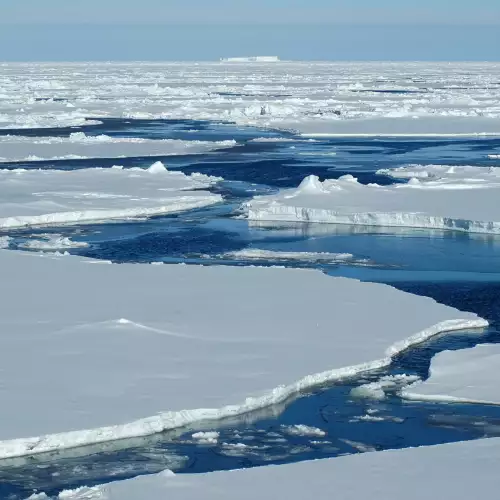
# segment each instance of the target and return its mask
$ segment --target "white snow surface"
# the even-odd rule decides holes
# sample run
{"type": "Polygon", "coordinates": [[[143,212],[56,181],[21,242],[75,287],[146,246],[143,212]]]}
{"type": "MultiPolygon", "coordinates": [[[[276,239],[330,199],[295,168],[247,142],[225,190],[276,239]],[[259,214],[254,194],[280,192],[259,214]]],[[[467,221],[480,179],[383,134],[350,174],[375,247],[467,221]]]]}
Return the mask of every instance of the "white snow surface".
{"type": "Polygon", "coordinates": [[[498,458],[500,451],[500,438],[447,444],[438,446],[358,454],[331,459],[305,462],[288,465],[263,467],[226,472],[218,472],[206,474],[175,475],[169,471],[153,476],[148,476],[97,487],[92,492],[93,496],[85,496],[90,490],[65,492],[58,498],[72,500],[135,500],[168,498],[172,500],[244,500],[285,498],[289,500],[302,500],[306,498],[327,498],[330,492],[335,492],[335,497],[344,500],[358,500],[364,498],[375,500],[420,500],[429,496],[430,488],[432,498],[467,500],[477,497],[494,498],[498,490],[498,458]]]}
{"type": "Polygon", "coordinates": [[[220,149],[236,146],[236,141],[211,141],[155,140],[136,138],[120,138],[103,135],[93,136],[87,135],[83,132],[76,132],[67,137],[35,137],[13,136],[0,136],[0,163],[7,162],[34,161],[95,158],[114,158],[144,156],[158,156],[198,154],[220,149]]]}
{"type": "Polygon", "coordinates": [[[402,393],[407,399],[461,402],[470,402],[500,404],[500,391],[498,385],[498,374],[500,367],[500,345],[483,344],[473,348],[456,351],[445,351],[437,354],[432,360],[430,370],[430,377],[426,380],[412,385],[404,389],[402,393]]]}
{"type": "Polygon", "coordinates": [[[446,229],[470,232],[500,234],[500,206],[497,202],[500,192],[500,169],[495,168],[477,169],[473,167],[447,167],[435,166],[419,168],[412,166],[383,172],[395,176],[411,176],[409,183],[384,186],[373,184],[363,185],[350,175],[343,176],[338,179],[321,182],[317,176],[306,177],[298,188],[283,190],[277,194],[257,197],[243,205],[249,219],[256,221],[310,222],[397,227],[416,227],[434,229],[446,229]],[[417,179],[413,174],[417,174],[422,180],[417,179]]]}
{"type": "Polygon", "coordinates": [[[46,170],[0,170],[0,229],[40,225],[55,225],[158,215],[201,207],[220,202],[222,197],[205,191],[192,191],[210,186],[221,179],[194,173],[188,177],[180,172],[169,171],[158,161],[146,170],[137,168],[125,169],[118,167],[107,169],[96,168],[68,171],[46,170]]]}
{"type": "Polygon", "coordinates": [[[426,298],[403,293],[389,286],[327,276],[317,271],[251,267],[247,268],[170,265],[157,266],[115,265],[75,257],[1,250],[0,255],[0,348],[2,419],[0,430],[0,457],[5,458],[146,435],[204,420],[234,415],[282,402],[298,391],[317,384],[387,365],[395,353],[443,331],[485,326],[487,322],[470,313],[461,312],[426,298]]]}
{"type": "Polygon", "coordinates": [[[500,104],[498,98],[500,63],[416,63],[286,62],[277,63],[259,62],[246,63],[194,62],[164,63],[143,62],[125,63],[37,63],[3,64],[0,70],[0,128],[26,128],[74,126],[84,124],[88,116],[97,120],[101,117],[203,119],[296,130],[308,135],[471,135],[500,134],[500,104]]]}

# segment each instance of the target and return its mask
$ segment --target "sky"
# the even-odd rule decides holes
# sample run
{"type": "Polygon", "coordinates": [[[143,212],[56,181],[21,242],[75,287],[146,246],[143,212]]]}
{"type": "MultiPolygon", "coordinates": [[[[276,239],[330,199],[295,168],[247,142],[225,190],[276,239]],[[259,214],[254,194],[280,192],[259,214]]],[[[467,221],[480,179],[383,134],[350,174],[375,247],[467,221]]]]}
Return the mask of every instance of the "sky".
{"type": "Polygon", "coordinates": [[[0,0],[0,60],[212,60],[220,57],[254,55],[277,55],[284,59],[337,60],[500,60],[500,0],[209,0],[0,0]]]}

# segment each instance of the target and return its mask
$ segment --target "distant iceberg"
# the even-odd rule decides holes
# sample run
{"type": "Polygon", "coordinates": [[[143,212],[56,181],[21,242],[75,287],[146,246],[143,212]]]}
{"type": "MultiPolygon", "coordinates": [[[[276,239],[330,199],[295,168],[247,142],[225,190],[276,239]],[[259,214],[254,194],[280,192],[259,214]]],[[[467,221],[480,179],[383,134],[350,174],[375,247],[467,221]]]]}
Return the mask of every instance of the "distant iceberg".
{"type": "Polygon", "coordinates": [[[280,60],[278,56],[254,56],[250,57],[239,57],[221,58],[220,61],[223,62],[279,62],[280,60]]]}

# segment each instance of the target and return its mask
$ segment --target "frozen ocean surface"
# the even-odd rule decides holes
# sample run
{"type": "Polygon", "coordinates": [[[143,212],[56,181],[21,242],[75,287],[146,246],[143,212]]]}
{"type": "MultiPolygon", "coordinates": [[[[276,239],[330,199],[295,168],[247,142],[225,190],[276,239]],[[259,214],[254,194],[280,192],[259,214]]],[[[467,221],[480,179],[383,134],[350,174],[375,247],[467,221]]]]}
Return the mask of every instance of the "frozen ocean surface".
{"type": "MultiPolygon", "coordinates": [[[[415,470],[434,459],[444,466],[435,470],[441,479],[464,465],[452,461],[459,447],[466,466],[475,459],[490,463],[495,453],[495,440],[485,447],[476,443],[386,454],[366,452],[450,443],[500,435],[500,409],[477,401],[496,402],[492,373],[497,372],[500,258],[498,236],[425,228],[323,224],[282,221],[247,221],[241,208],[256,196],[278,197],[313,174],[321,181],[353,175],[364,194],[367,184],[377,183],[382,191],[411,192],[460,192],[454,205],[443,199],[444,209],[460,210],[477,222],[496,222],[495,180],[500,152],[498,91],[500,67],[494,64],[317,64],[279,62],[243,64],[4,65],[0,69],[0,211],[4,226],[0,231],[0,247],[45,255],[23,255],[24,259],[66,269],[68,278],[59,284],[55,273],[45,273],[45,293],[27,277],[4,284],[7,295],[17,286],[39,298],[47,313],[57,306],[48,299],[64,295],[65,312],[83,318],[86,303],[104,295],[93,315],[113,296],[112,284],[123,280],[116,308],[155,310],[145,322],[170,308],[193,311],[193,294],[168,299],[160,287],[145,307],[131,302],[134,295],[151,296],[136,277],[127,280],[129,266],[101,266],[70,281],[72,254],[108,262],[138,264],[156,279],[171,274],[170,266],[143,266],[178,263],[208,266],[314,268],[330,275],[386,283],[489,320],[489,328],[442,335],[394,355],[389,366],[302,391],[259,410],[226,419],[201,421],[167,432],[67,450],[49,447],[51,439],[31,441],[27,456],[0,461],[0,498],[23,499],[38,491],[55,498],[122,498],[156,494],[182,498],[220,490],[215,477],[228,484],[224,474],[195,477],[191,474],[329,458],[338,459],[295,466],[305,478],[331,478],[330,467],[352,467],[365,467],[368,475],[392,461],[413,464],[415,470]],[[176,471],[175,486],[163,486],[166,474],[107,487],[100,485],[167,470],[176,471]],[[428,387],[433,400],[408,401],[409,392],[428,387]],[[108,290],[100,276],[117,272],[108,290]],[[58,286],[58,293],[47,294],[47,286],[58,286]],[[469,369],[480,358],[482,371],[469,369]]],[[[107,376],[87,372],[82,389],[115,384],[117,396],[158,379],[158,389],[141,395],[150,402],[166,389],[153,360],[163,349],[149,353],[150,375],[124,386],[125,377],[138,375],[129,362],[123,378],[109,376],[110,359],[125,354],[101,355],[107,376]]],[[[263,468],[238,479],[223,491],[238,499],[239,485],[261,473],[263,489],[273,491],[277,468],[263,468]]],[[[17,423],[29,430],[44,424],[41,416],[51,395],[35,411],[25,411],[17,423]]],[[[298,303],[283,320],[291,323],[312,294],[308,289],[287,286],[298,303]]],[[[325,293],[303,319],[312,323],[334,310],[325,293]]],[[[54,414],[53,424],[79,409],[94,419],[93,407],[81,407],[87,395],[67,401],[70,410],[54,414]]],[[[260,275],[277,276],[288,269],[226,269],[227,276],[260,275]]],[[[217,280],[224,291],[210,298],[216,305],[209,315],[228,315],[225,281],[217,280]]],[[[246,370],[244,385],[271,379],[255,360],[255,370],[246,370]]],[[[76,355],[71,335],[61,343],[52,337],[46,346],[65,347],[68,360],[76,355]]],[[[383,490],[388,498],[413,485],[410,472],[391,489],[383,490]]],[[[230,296],[236,312],[246,292],[251,305],[252,289],[230,296]]],[[[488,493],[494,478],[484,466],[481,486],[488,493]]],[[[12,320],[2,338],[5,343],[21,325],[12,320]]],[[[178,355],[198,359],[197,371],[211,361],[179,350],[178,355]]],[[[86,372],[100,356],[90,352],[82,362],[86,372]]],[[[5,397],[14,399],[27,391],[12,392],[3,384],[5,397]]],[[[355,331],[369,339],[373,324],[355,331]]],[[[420,211],[423,197],[417,195],[412,211],[420,211]]],[[[5,273],[15,272],[14,261],[6,260],[5,273]]],[[[236,332],[250,322],[241,320],[232,326],[236,332]]],[[[220,271],[194,268],[199,276],[220,271]]],[[[137,355],[148,347],[139,343],[132,349],[137,355]]],[[[44,319],[34,331],[52,327],[44,319]]],[[[24,359],[37,353],[24,347],[24,359]]],[[[359,306],[355,315],[366,315],[366,307],[359,306]]],[[[56,385],[66,380],[54,371],[56,385]]],[[[48,370],[40,368],[40,384],[48,370]]],[[[15,362],[3,348],[7,363],[15,362]]]]}

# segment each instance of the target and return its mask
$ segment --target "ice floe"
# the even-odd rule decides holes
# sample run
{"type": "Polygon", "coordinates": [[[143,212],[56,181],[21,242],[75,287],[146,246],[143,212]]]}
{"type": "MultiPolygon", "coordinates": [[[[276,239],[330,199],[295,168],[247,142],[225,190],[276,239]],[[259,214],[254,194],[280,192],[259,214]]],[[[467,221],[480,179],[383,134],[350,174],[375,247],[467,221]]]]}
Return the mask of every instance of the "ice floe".
{"type": "Polygon", "coordinates": [[[395,227],[416,227],[434,229],[446,229],[482,233],[500,233],[500,205],[496,201],[500,193],[500,170],[488,167],[475,173],[474,167],[446,167],[428,167],[407,167],[393,171],[384,170],[384,173],[396,176],[411,176],[409,183],[384,186],[373,184],[363,185],[350,175],[345,175],[337,179],[328,179],[322,182],[315,176],[306,177],[298,188],[284,190],[275,195],[259,196],[244,204],[243,209],[251,221],[310,222],[395,227]],[[424,180],[415,178],[414,172],[424,180]],[[436,178],[436,171],[442,176],[436,178]]]}
{"type": "Polygon", "coordinates": [[[293,436],[323,437],[326,436],[327,433],[321,429],[305,425],[294,425],[290,426],[283,426],[282,428],[284,433],[293,436]]]}
{"type": "Polygon", "coordinates": [[[417,383],[405,388],[402,392],[403,396],[409,399],[461,402],[470,402],[500,404],[500,395],[497,376],[500,366],[500,345],[477,345],[473,348],[456,351],[445,351],[437,354],[432,360],[430,370],[430,376],[426,381],[417,383]]]}
{"type": "Polygon", "coordinates": [[[7,236],[0,236],[0,249],[4,249],[9,247],[10,246],[11,238],[7,236]]]}
{"type": "Polygon", "coordinates": [[[0,458],[13,457],[151,434],[193,423],[234,415],[280,403],[298,392],[311,386],[387,365],[395,353],[441,332],[485,326],[487,322],[470,313],[461,312],[427,298],[410,295],[389,286],[327,276],[317,271],[278,268],[238,267],[102,265],[77,257],[1,250],[0,255],[0,349],[2,417],[0,432],[0,458]]]}
{"type": "Polygon", "coordinates": [[[137,138],[123,138],[104,135],[91,136],[81,132],[76,132],[67,137],[39,137],[5,136],[0,137],[0,162],[12,162],[96,158],[112,158],[198,154],[235,146],[236,142],[232,140],[214,142],[206,141],[190,141],[166,139],[162,140],[156,140],[137,138]]]}
{"type": "Polygon", "coordinates": [[[325,498],[325,492],[335,492],[336,497],[348,500],[367,498],[378,500],[419,500],[430,495],[434,498],[468,500],[477,496],[490,498],[498,488],[498,456],[500,452],[500,438],[480,440],[426,447],[358,454],[326,460],[319,460],[285,465],[206,474],[176,475],[168,471],[155,475],[117,482],[95,488],[94,497],[83,496],[81,491],[65,492],[58,498],[69,500],[85,500],[92,498],[103,500],[135,500],[168,498],[174,500],[196,500],[200,498],[207,500],[244,500],[285,498],[289,500],[301,500],[308,497],[325,498]]]}
{"type": "Polygon", "coordinates": [[[362,259],[355,259],[354,255],[346,253],[312,252],[298,252],[276,251],[253,248],[248,248],[242,250],[225,253],[223,256],[224,258],[257,261],[294,261],[330,263],[368,263],[368,260],[362,259]]]}
{"type": "Polygon", "coordinates": [[[393,392],[419,380],[419,376],[401,375],[389,376],[381,377],[378,381],[358,386],[351,390],[351,397],[364,398],[379,400],[385,399],[387,392],[393,392]]]}
{"type": "Polygon", "coordinates": [[[220,434],[221,433],[213,431],[211,432],[203,432],[193,433],[192,438],[200,444],[206,444],[208,445],[213,444],[217,444],[220,434]]]}
{"type": "Polygon", "coordinates": [[[88,243],[84,242],[79,242],[71,240],[70,238],[55,234],[49,234],[47,235],[37,235],[37,238],[30,239],[19,245],[22,248],[33,250],[55,250],[77,248],[83,248],[88,247],[88,243]]]}
{"type": "Polygon", "coordinates": [[[220,179],[198,174],[187,176],[180,172],[168,171],[162,164],[157,162],[147,170],[137,168],[125,169],[118,167],[107,169],[86,169],[71,171],[41,170],[0,170],[0,228],[14,228],[39,225],[55,225],[159,215],[202,207],[220,202],[222,196],[199,190],[211,186],[220,179]]]}

